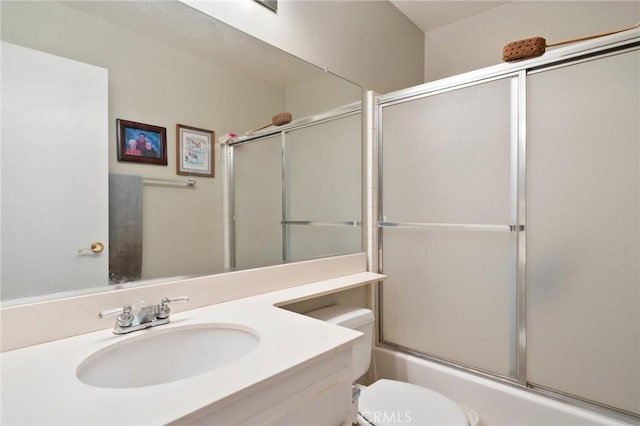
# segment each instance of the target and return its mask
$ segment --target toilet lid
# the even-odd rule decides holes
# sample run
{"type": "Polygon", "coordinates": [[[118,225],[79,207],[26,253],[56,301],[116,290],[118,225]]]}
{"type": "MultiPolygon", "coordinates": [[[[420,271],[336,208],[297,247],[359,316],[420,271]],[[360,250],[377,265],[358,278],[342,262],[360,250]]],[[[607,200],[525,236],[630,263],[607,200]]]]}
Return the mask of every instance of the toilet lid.
{"type": "Polygon", "coordinates": [[[408,383],[391,380],[381,379],[362,391],[358,404],[358,412],[367,420],[376,426],[395,425],[418,425],[422,426],[433,425],[443,426],[445,425],[468,426],[468,420],[461,407],[451,400],[441,394],[426,388],[408,383]]]}

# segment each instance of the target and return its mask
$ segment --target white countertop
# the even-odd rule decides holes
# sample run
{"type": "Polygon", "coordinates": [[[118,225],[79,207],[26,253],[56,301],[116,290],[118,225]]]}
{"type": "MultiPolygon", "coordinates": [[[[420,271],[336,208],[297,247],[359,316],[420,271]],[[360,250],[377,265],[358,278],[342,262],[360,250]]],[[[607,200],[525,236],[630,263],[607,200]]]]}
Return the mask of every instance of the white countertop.
{"type": "MultiPolygon", "coordinates": [[[[111,328],[7,352],[1,354],[2,387],[1,424],[80,425],[108,424],[112,425],[165,424],[210,405],[243,396],[243,391],[256,384],[278,379],[280,375],[313,360],[321,359],[351,345],[362,335],[358,332],[339,327],[282,309],[275,306],[380,281],[385,276],[364,272],[173,314],[169,324],[120,336],[112,334],[111,328]],[[204,323],[237,324],[254,329],[259,336],[260,342],[256,349],[238,360],[222,368],[197,376],[164,384],[139,388],[115,389],[93,387],[80,382],[76,375],[76,368],[90,355],[108,346],[160,330],[204,323]]],[[[55,318],[38,318],[44,321],[55,327],[55,318]]]]}

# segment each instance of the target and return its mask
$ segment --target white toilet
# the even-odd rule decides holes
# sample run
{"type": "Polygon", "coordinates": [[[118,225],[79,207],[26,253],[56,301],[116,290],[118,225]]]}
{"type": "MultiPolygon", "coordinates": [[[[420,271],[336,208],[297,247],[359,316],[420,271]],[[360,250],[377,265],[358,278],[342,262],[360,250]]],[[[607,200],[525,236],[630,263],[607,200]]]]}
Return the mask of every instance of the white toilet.
{"type": "MultiPolygon", "coordinates": [[[[357,406],[358,416],[358,425],[366,426],[403,425],[438,426],[450,425],[461,426],[474,426],[478,424],[478,417],[476,413],[457,404],[443,395],[421,386],[393,380],[380,379],[368,387],[362,387],[357,406]]],[[[305,315],[359,331],[365,334],[364,338],[353,347],[353,382],[366,373],[370,365],[373,334],[374,316],[370,310],[339,305],[334,305],[309,312],[305,315]]]]}

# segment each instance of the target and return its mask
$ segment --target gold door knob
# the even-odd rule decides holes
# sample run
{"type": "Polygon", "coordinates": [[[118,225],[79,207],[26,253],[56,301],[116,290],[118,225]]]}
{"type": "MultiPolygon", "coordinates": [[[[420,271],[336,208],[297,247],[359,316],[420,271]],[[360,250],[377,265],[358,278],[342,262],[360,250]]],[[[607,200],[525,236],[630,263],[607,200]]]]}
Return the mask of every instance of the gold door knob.
{"type": "Polygon", "coordinates": [[[104,250],[104,246],[103,243],[99,242],[93,242],[90,247],[91,248],[79,249],[78,252],[80,254],[86,251],[90,251],[96,254],[100,253],[104,250]]]}

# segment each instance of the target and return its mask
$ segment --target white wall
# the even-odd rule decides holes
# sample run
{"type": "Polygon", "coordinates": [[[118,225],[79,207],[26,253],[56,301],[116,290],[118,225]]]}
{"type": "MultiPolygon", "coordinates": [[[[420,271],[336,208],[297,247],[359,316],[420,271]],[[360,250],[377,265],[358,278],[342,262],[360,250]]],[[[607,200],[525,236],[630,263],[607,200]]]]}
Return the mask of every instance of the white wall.
{"type": "Polygon", "coordinates": [[[501,63],[503,46],[510,42],[536,36],[544,37],[548,43],[614,30],[635,25],[640,21],[640,2],[634,1],[514,1],[451,24],[425,33],[425,71],[424,78],[426,82],[501,63]]]}
{"type": "Polygon", "coordinates": [[[384,93],[422,83],[423,71],[424,33],[390,3],[385,1],[279,1],[277,15],[252,0],[218,1],[183,0],[188,4],[262,40],[350,80],[364,88],[384,93]]]}
{"type": "Polygon", "coordinates": [[[314,79],[302,82],[293,86],[290,86],[285,89],[286,107],[286,111],[291,112],[294,118],[301,118],[334,109],[337,107],[360,101],[362,96],[361,89],[357,86],[345,82],[328,73],[324,73],[314,79]]]}

